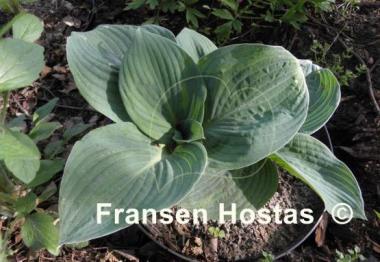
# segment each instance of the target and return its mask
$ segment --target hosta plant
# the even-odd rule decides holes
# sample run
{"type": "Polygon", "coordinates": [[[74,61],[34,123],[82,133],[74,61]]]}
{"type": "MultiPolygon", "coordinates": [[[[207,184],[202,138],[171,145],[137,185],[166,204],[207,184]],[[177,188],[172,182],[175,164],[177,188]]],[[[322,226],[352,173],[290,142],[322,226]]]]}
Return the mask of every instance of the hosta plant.
{"type": "Polygon", "coordinates": [[[310,186],[324,201],[327,211],[331,212],[334,205],[341,202],[349,204],[353,208],[355,217],[365,218],[360,189],[351,171],[329,151],[326,146],[310,135],[322,127],[334,112],[340,100],[339,84],[331,71],[316,66],[310,61],[298,60],[282,47],[257,44],[240,44],[217,48],[208,38],[186,28],[176,36],[166,29],[158,26],[103,25],[87,33],[73,33],[67,44],[67,54],[69,65],[81,94],[94,108],[115,122],[92,131],[74,146],[66,165],[60,191],[59,209],[60,215],[60,244],[84,241],[106,235],[129,225],[108,219],[97,225],[96,212],[97,203],[112,203],[114,207],[141,209],[153,208],[157,210],[177,205],[187,208],[207,208],[210,218],[215,218],[215,209],[219,203],[237,203],[238,209],[247,208],[258,209],[266,203],[276,191],[278,182],[277,166],[281,167],[310,186]]]}

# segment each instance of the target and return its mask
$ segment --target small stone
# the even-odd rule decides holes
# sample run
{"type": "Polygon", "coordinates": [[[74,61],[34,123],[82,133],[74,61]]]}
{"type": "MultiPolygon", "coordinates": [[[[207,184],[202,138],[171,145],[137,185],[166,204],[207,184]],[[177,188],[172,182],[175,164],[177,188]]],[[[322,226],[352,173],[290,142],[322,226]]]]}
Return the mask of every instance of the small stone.
{"type": "Polygon", "coordinates": [[[78,19],[71,16],[67,16],[63,18],[63,22],[68,26],[71,27],[79,28],[81,25],[81,21],[78,19]]]}

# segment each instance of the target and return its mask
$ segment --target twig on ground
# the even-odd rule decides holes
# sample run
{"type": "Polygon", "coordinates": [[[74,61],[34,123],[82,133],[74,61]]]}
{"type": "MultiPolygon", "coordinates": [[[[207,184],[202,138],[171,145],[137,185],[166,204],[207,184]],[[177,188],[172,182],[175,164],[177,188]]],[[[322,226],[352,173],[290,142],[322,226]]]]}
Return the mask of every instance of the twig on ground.
{"type": "Polygon", "coordinates": [[[56,258],[52,257],[54,258],[44,256],[44,254],[40,254],[40,259],[43,260],[41,259],[51,261],[56,261],[56,258]]]}
{"type": "MultiPolygon", "coordinates": [[[[361,64],[365,65],[366,74],[368,85],[368,89],[369,95],[375,110],[378,115],[380,115],[380,108],[379,104],[378,104],[374,93],[371,74],[370,70],[366,64],[361,56],[351,48],[351,53],[358,59],[361,64]]],[[[339,37],[339,32],[333,27],[329,25],[328,24],[324,16],[322,15],[321,14],[322,20],[326,23],[324,24],[320,23],[317,21],[312,17],[311,18],[312,22],[319,25],[325,27],[327,32],[331,35],[335,35],[334,36],[338,35],[337,39],[343,47],[349,50],[349,48],[347,44],[339,37]],[[334,33],[330,32],[333,31],[334,33]]],[[[340,34],[343,35],[343,33],[340,34]]]]}
{"type": "MultiPolygon", "coordinates": [[[[328,24],[324,24],[320,22],[313,17],[312,16],[308,16],[308,18],[311,20],[306,24],[313,25],[317,25],[326,28],[327,31],[331,30],[336,31],[336,29],[328,24]]],[[[342,31],[342,32],[339,34],[345,38],[351,40],[349,41],[353,41],[353,38],[349,36],[342,31]]],[[[326,20],[325,21],[324,19],[325,23],[327,23],[326,20]]],[[[332,33],[330,32],[329,32],[330,34],[332,33]]]]}
{"type": "Polygon", "coordinates": [[[128,259],[128,261],[134,262],[138,262],[139,260],[138,258],[132,255],[122,251],[118,250],[113,250],[111,253],[113,252],[118,254],[122,256],[127,259],[128,259]]]}
{"type": "Polygon", "coordinates": [[[20,110],[28,117],[30,117],[30,113],[23,107],[17,99],[14,99],[14,101],[20,110]]]}
{"type": "Polygon", "coordinates": [[[110,248],[106,246],[102,247],[94,247],[91,249],[96,250],[107,250],[110,248]]]}
{"type": "MultiPolygon", "coordinates": [[[[66,105],[60,104],[56,104],[56,107],[68,109],[74,110],[87,111],[94,112],[96,111],[91,108],[85,107],[79,107],[66,105]]],[[[38,99],[42,101],[49,102],[49,101],[50,100],[46,99],[40,98],[42,99],[38,99]]]]}
{"type": "Polygon", "coordinates": [[[0,112],[0,124],[3,124],[5,122],[6,118],[8,103],[9,98],[10,94],[10,92],[8,91],[6,92],[2,94],[1,93],[2,99],[2,108],[0,112]]]}
{"type": "Polygon", "coordinates": [[[380,59],[377,59],[377,60],[371,67],[369,71],[372,73],[372,72],[380,63],[380,59]]]}
{"type": "MultiPolygon", "coordinates": [[[[373,88],[372,79],[370,70],[363,59],[358,53],[353,50],[352,49],[352,54],[358,59],[361,64],[365,65],[366,75],[367,78],[369,95],[372,101],[374,107],[378,115],[380,115],[380,107],[376,99],[373,88]]],[[[338,38],[339,42],[347,49],[348,49],[348,47],[345,42],[342,39],[338,38]]]]}
{"type": "MultiPolygon", "coordinates": [[[[55,97],[54,93],[49,89],[53,86],[51,85],[48,87],[44,87],[46,86],[42,85],[42,89],[47,92],[54,97],[55,97]]],[[[54,81],[53,82],[54,84],[54,81]]]]}
{"type": "Polygon", "coordinates": [[[255,28],[253,26],[251,29],[242,34],[235,37],[231,38],[231,41],[238,40],[236,39],[242,38],[249,34],[253,31],[254,31],[255,28]]]}
{"type": "Polygon", "coordinates": [[[295,42],[296,41],[298,37],[298,33],[296,32],[295,32],[287,48],[287,50],[292,50],[293,47],[295,42]]]}
{"type": "MultiPolygon", "coordinates": [[[[336,32],[336,35],[333,40],[328,47],[324,52],[324,55],[325,57],[328,52],[336,42],[337,41],[340,39],[340,36],[347,25],[347,22],[346,22],[339,31],[336,32]]],[[[323,58],[325,58],[324,56],[323,58]]]]}
{"type": "Polygon", "coordinates": [[[87,111],[96,112],[93,109],[84,107],[85,108],[81,107],[71,106],[59,104],[57,104],[56,107],[58,107],[67,109],[76,110],[87,111]]]}
{"type": "Polygon", "coordinates": [[[343,103],[344,102],[349,101],[355,98],[357,96],[354,95],[350,95],[352,96],[346,96],[341,98],[341,102],[343,103]]]}
{"type": "Polygon", "coordinates": [[[91,0],[91,9],[89,13],[87,18],[87,22],[83,29],[80,31],[86,31],[90,26],[94,20],[95,17],[98,11],[98,9],[104,5],[104,3],[101,3],[98,7],[95,0],[91,0]]]}

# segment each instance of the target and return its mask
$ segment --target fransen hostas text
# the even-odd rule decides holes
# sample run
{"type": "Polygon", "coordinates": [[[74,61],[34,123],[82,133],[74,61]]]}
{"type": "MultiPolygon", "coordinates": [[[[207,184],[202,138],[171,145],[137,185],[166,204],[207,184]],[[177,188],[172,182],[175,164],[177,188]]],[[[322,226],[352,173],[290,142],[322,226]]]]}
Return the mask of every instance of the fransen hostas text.
{"type": "MultiPolygon", "coordinates": [[[[114,208],[111,203],[97,203],[97,224],[101,224],[107,220],[112,219],[115,224],[119,224],[124,223],[128,225],[140,223],[146,224],[149,220],[149,223],[154,223],[170,224],[175,220],[181,224],[187,224],[193,217],[193,223],[197,224],[201,222],[208,222],[207,209],[194,209],[190,214],[190,211],[186,209],[179,209],[175,212],[171,209],[168,208],[160,210],[150,209],[141,209],[143,210],[132,209],[114,208]]],[[[289,208],[283,209],[280,206],[276,205],[273,209],[263,208],[256,211],[252,209],[244,209],[240,212],[237,212],[236,203],[226,207],[223,203],[219,203],[219,216],[218,223],[222,224],[228,221],[235,223],[238,219],[244,224],[250,224],[254,222],[257,222],[261,224],[268,224],[273,222],[277,224],[296,224],[300,223],[305,224],[310,224],[314,222],[313,211],[312,209],[306,208],[299,210],[289,208]]]]}

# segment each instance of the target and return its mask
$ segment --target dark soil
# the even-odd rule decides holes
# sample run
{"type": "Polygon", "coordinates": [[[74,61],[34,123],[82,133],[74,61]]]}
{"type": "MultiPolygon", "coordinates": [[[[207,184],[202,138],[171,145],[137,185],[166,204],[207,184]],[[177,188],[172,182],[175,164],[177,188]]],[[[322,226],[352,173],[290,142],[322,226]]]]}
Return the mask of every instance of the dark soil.
{"type": "MultiPolygon", "coordinates": [[[[316,242],[312,236],[299,248],[282,261],[334,261],[335,250],[346,251],[356,245],[360,247],[364,256],[373,261],[379,260],[380,246],[379,220],[375,215],[374,210],[380,211],[380,118],[375,110],[368,93],[368,79],[363,75],[351,82],[349,87],[342,88],[342,102],[336,113],[327,126],[330,132],[336,155],[350,166],[357,178],[362,189],[368,221],[356,220],[345,226],[338,226],[326,217],[323,221],[324,226],[319,227],[316,242]]],[[[40,42],[45,48],[46,67],[40,79],[31,87],[11,94],[10,116],[33,112],[36,107],[55,97],[60,99],[59,104],[55,111],[55,119],[68,126],[72,122],[82,121],[86,123],[92,123],[95,127],[109,123],[107,119],[90,108],[80,95],[76,88],[67,66],[65,51],[66,38],[73,31],[87,31],[101,24],[141,24],[150,14],[145,11],[124,11],[124,0],[113,1],[45,0],[26,7],[45,21],[45,32],[40,42]]],[[[340,41],[353,48],[356,54],[361,57],[371,70],[371,77],[377,101],[380,102],[380,8],[375,5],[369,5],[344,15],[336,13],[323,19],[316,16],[307,23],[298,31],[285,25],[272,27],[264,27],[249,31],[232,39],[231,42],[260,42],[285,46],[299,58],[311,58],[310,46],[314,39],[323,40],[333,44],[330,52],[341,53],[345,48],[340,41]],[[343,28],[342,34],[336,34],[343,28]]],[[[116,234],[91,242],[90,246],[80,249],[64,247],[60,258],[54,258],[46,252],[31,254],[15,236],[13,249],[18,251],[14,259],[18,261],[174,261],[179,260],[155,244],[135,226],[116,234]]],[[[259,253],[259,248],[249,242],[253,234],[258,236],[257,228],[246,228],[248,233],[240,236],[249,239],[238,242],[236,232],[227,226],[228,238],[220,242],[221,256],[225,257],[231,249],[230,243],[235,243],[241,249],[246,246],[255,248],[254,253],[259,253]]],[[[173,15],[162,21],[162,25],[178,33],[185,24],[185,17],[173,15]]],[[[360,63],[354,55],[345,65],[352,69],[360,63]]],[[[274,238],[267,236],[270,242],[274,242],[274,238]]],[[[290,233],[290,241],[296,236],[290,233]]],[[[65,154],[71,151],[68,147],[65,154]]]]}

